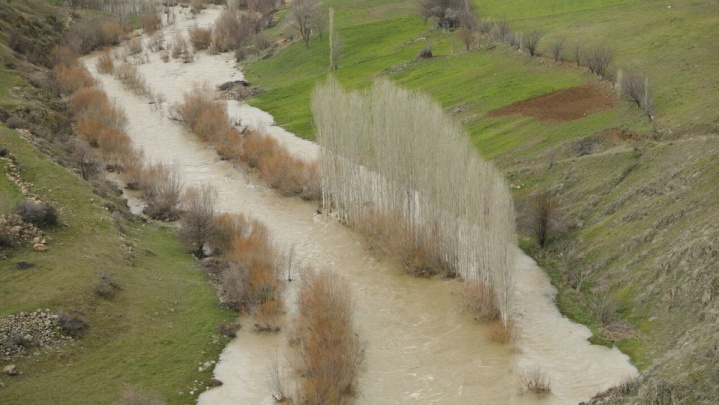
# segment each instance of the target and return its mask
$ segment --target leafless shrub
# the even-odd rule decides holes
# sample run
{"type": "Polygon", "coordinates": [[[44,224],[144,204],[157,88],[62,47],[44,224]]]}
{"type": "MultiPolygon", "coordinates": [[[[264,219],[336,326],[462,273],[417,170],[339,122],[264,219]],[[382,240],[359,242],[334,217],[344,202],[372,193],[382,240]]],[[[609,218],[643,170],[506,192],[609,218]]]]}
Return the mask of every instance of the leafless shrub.
{"type": "Polygon", "coordinates": [[[549,377],[539,367],[535,366],[536,367],[531,367],[525,370],[520,373],[520,392],[524,394],[528,392],[539,395],[545,395],[551,392],[551,383],[549,377]]]}
{"type": "Polygon", "coordinates": [[[162,27],[162,22],[160,16],[157,12],[150,12],[140,16],[140,24],[145,34],[149,36],[153,34],[162,27]]]}
{"type": "Polygon", "coordinates": [[[578,255],[576,242],[568,242],[559,247],[558,251],[559,265],[560,270],[564,275],[570,287],[577,292],[580,292],[583,285],[590,277],[594,271],[595,267],[585,263],[582,260],[578,255]]]}
{"type": "Polygon", "coordinates": [[[58,315],[58,328],[65,334],[71,337],[76,339],[82,337],[86,331],[89,326],[84,318],[80,314],[74,313],[67,313],[63,312],[58,315]]]}
{"type": "Polygon", "coordinates": [[[650,120],[654,119],[653,95],[649,84],[649,80],[647,76],[642,74],[631,73],[623,76],[620,82],[620,88],[623,96],[629,101],[636,104],[641,110],[650,120]]]}
{"type": "Polygon", "coordinates": [[[541,32],[536,30],[534,30],[523,36],[523,40],[524,46],[532,57],[537,56],[538,54],[538,47],[539,43],[543,36],[541,32]]]}
{"type": "Polygon", "coordinates": [[[111,273],[104,271],[99,274],[94,286],[94,293],[98,296],[105,299],[109,299],[114,298],[117,293],[121,288],[119,284],[115,280],[111,273]]]}
{"type": "Polygon", "coordinates": [[[214,43],[218,52],[225,52],[234,50],[240,47],[253,35],[257,32],[255,29],[257,25],[257,21],[250,16],[245,14],[239,15],[234,11],[229,9],[222,12],[215,23],[215,27],[213,32],[214,36],[214,43]]]}
{"type": "Polygon", "coordinates": [[[50,226],[57,225],[57,213],[55,207],[46,202],[38,202],[27,199],[23,199],[17,203],[14,213],[20,217],[25,223],[31,223],[40,228],[44,228],[50,226]]]}
{"type": "Polygon", "coordinates": [[[267,371],[269,386],[272,392],[272,395],[276,402],[283,402],[289,399],[289,390],[287,386],[288,385],[287,376],[282,365],[281,366],[279,355],[277,350],[275,350],[272,355],[270,365],[267,371]]]}
{"type": "Polygon", "coordinates": [[[83,55],[88,53],[97,48],[101,43],[103,39],[103,34],[100,26],[98,22],[93,20],[84,20],[71,25],[65,34],[64,43],[76,53],[83,55]]]}
{"type": "Polygon", "coordinates": [[[589,50],[585,56],[586,63],[590,71],[602,78],[606,78],[608,73],[608,68],[613,59],[614,51],[603,46],[596,46],[589,50]]]}
{"type": "Polygon", "coordinates": [[[112,58],[109,53],[109,51],[106,51],[99,55],[96,65],[97,69],[99,73],[109,74],[113,72],[114,63],[112,58]]]}
{"type": "Polygon", "coordinates": [[[507,43],[514,49],[517,50],[521,50],[522,48],[522,33],[518,32],[510,31],[505,35],[504,40],[507,43]]]}
{"type": "Polygon", "coordinates": [[[489,35],[492,40],[498,42],[506,41],[506,39],[511,30],[508,22],[504,20],[500,20],[494,22],[489,32],[489,35]]]}
{"type": "Polygon", "coordinates": [[[125,33],[125,31],[120,23],[116,22],[106,22],[100,24],[101,40],[101,46],[115,46],[119,44],[121,39],[125,33]]]}
{"type": "Polygon", "coordinates": [[[595,294],[590,302],[590,307],[594,315],[603,325],[607,325],[615,318],[619,308],[619,304],[617,300],[608,289],[595,294]]]}
{"type": "Polygon", "coordinates": [[[171,47],[171,55],[173,59],[177,59],[181,57],[188,52],[189,47],[187,41],[184,36],[180,33],[176,33],[173,40],[171,47]]]}
{"type": "Polygon", "coordinates": [[[466,13],[474,13],[470,7],[470,3],[464,0],[421,0],[419,3],[421,16],[427,20],[431,20],[435,27],[446,29],[453,29],[459,27],[462,21],[461,16],[466,13]]]}
{"type": "Polygon", "coordinates": [[[432,58],[433,56],[432,48],[432,44],[426,44],[420,52],[419,57],[422,58],[432,58]]]}
{"type": "Polygon", "coordinates": [[[216,215],[216,208],[217,194],[216,190],[208,186],[204,186],[199,188],[193,187],[188,188],[183,197],[183,212],[180,218],[179,225],[178,235],[183,242],[190,247],[196,256],[200,257],[204,256],[203,251],[203,247],[207,243],[212,241],[215,236],[214,231],[215,230],[214,223],[216,215]]]}
{"type": "Polygon", "coordinates": [[[317,21],[322,17],[322,15],[318,7],[319,3],[317,0],[296,0],[292,2],[289,13],[289,20],[294,28],[299,32],[306,48],[308,48],[311,34],[317,25],[317,21]]]}
{"type": "Polygon", "coordinates": [[[477,29],[479,33],[484,34],[489,34],[494,24],[491,20],[486,19],[482,19],[478,24],[477,29]]]}
{"type": "Polygon", "coordinates": [[[164,50],[164,35],[162,31],[158,30],[151,36],[147,44],[147,48],[152,52],[156,52],[164,50]]]}
{"type": "Polygon", "coordinates": [[[249,221],[243,214],[233,214],[223,213],[213,218],[211,226],[212,230],[208,241],[216,253],[223,254],[228,253],[232,250],[233,241],[237,238],[246,235],[251,226],[249,221]]]}
{"type": "Polygon", "coordinates": [[[298,380],[298,403],[319,404],[341,404],[357,392],[357,375],[364,358],[364,349],[354,329],[352,317],[353,307],[349,286],[332,273],[317,273],[306,270],[303,274],[298,300],[299,309],[294,333],[290,340],[294,348],[290,364],[298,380]]]}
{"type": "Polygon", "coordinates": [[[466,310],[478,321],[497,321],[500,317],[500,313],[498,305],[496,293],[484,283],[480,281],[467,281],[462,293],[462,302],[466,310]]]}
{"type": "Polygon", "coordinates": [[[134,65],[128,64],[127,63],[119,66],[115,69],[115,77],[128,89],[139,96],[152,97],[153,93],[148,84],[134,65]]]}
{"type": "Polygon", "coordinates": [[[144,48],[143,39],[140,37],[136,37],[126,42],[125,49],[128,55],[136,55],[142,53],[144,48]]]}
{"type": "Polygon", "coordinates": [[[177,167],[168,167],[161,163],[151,164],[146,166],[139,187],[142,198],[146,201],[147,205],[143,212],[151,218],[160,220],[169,221],[176,220],[179,216],[178,206],[181,199],[182,183],[180,173],[177,167]]]}
{"type": "Polygon", "coordinates": [[[556,62],[559,62],[563,60],[563,56],[565,40],[566,37],[560,36],[554,38],[550,44],[550,51],[556,62]]]}
{"type": "Polygon", "coordinates": [[[101,171],[102,167],[102,161],[99,155],[85,141],[74,139],[69,142],[69,157],[76,166],[81,176],[85,180],[87,180],[98,175],[101,171]]]}
{"type": "Polygon", "coordinates": [[[224,255],[229,263],[223,274],[223,287],[227,304],[239,310],[243,309],[251,311],[257,315],[258,319],[267,321],[271,324],[276,323],[279,313],[284,309],[282,298],[284,287],[282,280],[283,261],[280,254],[273,246],[268,229],[260,221],[250,220],[248,229],[244,234],[236,235],[232,242],[232,246],[229,252],[224,255]]]}
{"type": "Polygon", "coordinates": [[[210,45],[212,41],[212,30],[208,28],[200,28],[196,26],[189,30],[190,41],[196,51],[206,50],[210,45]]]}
{"type": "Polygon", "coordinates": [[[62,94],[69,95],[73,93],[77,90],[83,87],[90,87],[96,84],[95,80],[81,63],[75,61],[67,63],[61,63],[54,66],[53,72],[58,88],[62,94]]]}
{"type": "Polygon", "coordinates": [[[532,198],[531,205],[531,229],[540,247],[544,248],[550,237],[551,232],[555,229],[556,222],[558,217],[558,206],[551,192],[544,191],[537,194],[532,198]]]}
{"type": "Polygon", "coordinates": [[[507,323],[497,322],[493,322],[489,327],[489,340],[496,343],[503,344],[507,344],[515,339],[517,334],[516,327],[514,321],[510,319],[507,323]]]}

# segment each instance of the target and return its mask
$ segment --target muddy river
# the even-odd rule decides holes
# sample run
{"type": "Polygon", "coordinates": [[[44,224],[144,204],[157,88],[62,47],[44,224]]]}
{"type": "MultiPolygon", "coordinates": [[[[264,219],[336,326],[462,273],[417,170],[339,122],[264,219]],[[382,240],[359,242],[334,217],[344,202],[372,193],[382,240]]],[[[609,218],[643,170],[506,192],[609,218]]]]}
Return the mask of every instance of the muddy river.
{"type": "MultiPolygon", "coordinates": [[[[558,312],[553,302],[555,291],[544,272],[518,249],[518,268],[513,312],[519,328],[518,339],[508,346],[489,342],[487,330],[459,310],[459,281],[415,278],[406,275],[392,260],[377,260],[368,253],[360,237],[331,218],[316,213],[316,205],[296,198],[285,198],[255,182],[240,169],[218,158],[212,147],[200,141],[169,116],[168,111],[192,86],[206,84],[213,86],[243,77],[231,54],[211,55],[199,51],[193,64],[175,60],[163,63],[158,52],[149,54],[149,62],[136,66],[154,92],[163,96],[165,104],[157,105],[128,91],[111,75],[97,75],[94,55],[85,59],[86,65],[99,80],[109,96],[125,109],[129,119],[128,134],[150,161],[176,164],[181,170],[185,186],[207,184],[214,186],[219,194],[218,208],[224,212],[244,213],[265,222],[279,248],[288,249],[294,245],[297,260],[319,269],[338,273],[351,284],[356,308],[355,321],[366,346],[366,360],[360,376],[358,404],[571,404],[586,400],[599,391],[638,373],[619,350],[590,345],[586,340],[591,334],[586,327],[571,323],[558,312]],[[519,373],[532,366],[539,366],[551,380],[552,393],[542,398],[519,392],[519,373]]],[[[266,373],[273,352],[278,349],[281,358],[286,351],[286,336],[282,333],[272,335],[256,333],[247,327],[224,349],[214,373],[225,385],[204,392],[199,398],[199,404],[274,404],[266,373]]],[[[294,153],[309,160],[317,156],[317,145],[298,138],[275,125],[271,115],[242,103],[228,102],[229,115],[243,124],[262,129],[281,140],[294,153]]],[[[189,27],[211,25],[219,13],[219,9],[207,9],[193,19],[186,9],[178,9],[176,23],[164,29],[167,42],[177,32],[185,33],[189,27]]],[[[297,283],[293,281],[287,291],[290,308],[297,283]]]]}

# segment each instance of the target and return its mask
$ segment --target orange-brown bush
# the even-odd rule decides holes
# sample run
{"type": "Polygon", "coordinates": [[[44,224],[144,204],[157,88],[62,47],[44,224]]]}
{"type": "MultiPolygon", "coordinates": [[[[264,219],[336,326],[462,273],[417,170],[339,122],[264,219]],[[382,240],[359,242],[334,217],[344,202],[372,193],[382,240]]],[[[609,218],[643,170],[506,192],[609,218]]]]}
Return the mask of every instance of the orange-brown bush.
{"type": "Polygon", "coordinates": [[[269,184],[273,188],[277,189],[282,195],[289,196],[302,194],[305,190],[313,172],[316,170],[316,163],[309,164],[300,159],[295,158],[283,150],[277,152],[264,157],[259,163],[259,169],[261,178],[269,184]]]}
{"type": "Polygon", "coordinates": [[[125,32],[121,24],[117,22],[106,22],[100,24],[101,42],[100,40],[102,46],[115,46],[119,44],[121,38],[125,33],[125,32]]]}
{"type": "Polygon", "coordinates": [[[236,128],[232,127],[227,133],[227,137],[224,139],[218,139],[214,144],[216,152],[224,159],[240,159],[242,152],[243,136],[236,128]]]}
{"type": "Polygon", "coordinates": [[[283,261],[281,255],[272,245],[268,229],[260,221],[250,220],[232,238],[230,250],[225,255],[228,265],[222,276],[222,281],[226,304],[238,309],[244,309],[255,312],[259,315],[258,308],[270,301],[276,301],[279,303],[268,305],[263,316],[270,316],[271,305],[276,305],[275,310],[281,311],[282,294],[284,289],[284,285],[281,279],[283,261]]]}
{"type": "Polygon", "coordinates": [[[196,26],[189,30],[190,41],[192,44],[195,51],[205,50],[209,47],[212,41],[212,30],[209,28],[200,28],[196,26]]]}
{"type": "Polygon", "coordinates": [[[427,235],[417,238],[412,237],[408,231],[400,213],[380,213],[375,210],[367,210],[362,213],[356,229],[364,236],[371,250],[380,255],[388,254],[398,258],[404,270],[413,275],[425,277],[440,275],[447,277],[453,276],[451,269],[442,258],[439,247],[439,238],[433,230],[427,235]]]}
{"type": "Polygon", "coordinates": [[[109,74],[113,72],[114,65],[113,60],[108,50],[106,50],[98,57],[96,65],[98,72],[106,74],[109,74]]]}
{"type": "Polygon", "coordinates": [[[97,143],[100,150],[108,164],[117,169],[122,169],[124,166],[128,156],[132,155],[134,152],[131,141],[128,135],[123,131],[111,128],[104,128],[99,134],[97,138],[97,143]]]}
{"type": "Polygon", "coordinates": [[[90,87],[95,85],[95,81],[84,66],[80,62],[74,61],[57,64],[53,69],[54,75],[58,88],[62,94],[69,95],[73,93],[77,90],[83,87],[90,87]]]}
{"type": "Polygon", "coordinates": [[[73,93],[70,99],[70,105],[73,115],[77,118],[81,118],[89,110],[93,110],[97,108],[101,105],[109,104],[108,98],[105,92],[101,89],[94,87],[83,87],[73,93]]]}
{"type": "Polygon", "coordinates": [[[221,254],[230,252],[234,239],[244,236],[250,227],[250,223],[243,214],[232,214],[224,213],[214,218],[212,225],[213,230],[210,244],[216,252],[221,254]]]}
{"type": "Polygon", "coordinates": [[[184,94],[183,98],[183,102],[176,107],[176,111],[180,118],[190,130],[193,130],[200,116],[204,110],[209,108],[214,102],[213,90],[207,86],[200,86],[193,89],[193,90],[184,94]]]}
{"type": "Polygon", "coordinates": [[[270,155],[276,154],[280,147],[279,143],[273,138],[254,131],[250,131],[244,135],[242,148],[242,152],[240,159],[252,168],[258,167],[261,160],[270,155]]]}
{"type": "Polygon", "coordinates": [[[142,76],[134,65],[128,64],[123,64],[115,69],[115,75],[123,84],[127,88],[137,95],[150,97],[153,93],[142,76]]]}
{"type": "Polygon", "coordinates": [[[161,17],[155,12],[149,12],[140,16],[140,23],[146,35],[152,35],[156,31],[162,27],[161,17]]]}
{"type": "Polygon", "coordinates": [[[262,331],[275,332],[280,331],[280,318],[284,310],[284,305],[282,301],[272,299],[265,302],[260,305],[256,316],[257,324],[257,328],[262,331]]]}
{"type": "Polygon", "coordinates": [[[104,125],[93,117],[91,116],[87,116],[79,120],[76,126],[76,132],[79,137],[89,144],[94,147],[98,147],[98,141],[100,132],[105,129],[104,125]]]}
{"type": "Polygon", "coordinates": [[[194,124],[191,128],[194,133],[203,140],[214,143],[227,138],[228,134],[232,129],[229,123],[227,114],[223,105],[217,102],[209,102],[200,112],[196,119],[194,124]]]}
{"type": "Polygon", "coordinates": [[[296,402],[304,404],[341,404],[357,392],[357,375],[364,358],[364,350],[353,325],[353,308],[349,285],[331,273],[316,273],[307,269],[303,274],[298,300],[299,309],[294,332],[291,340],[294,350],[290,363],[295,374],[299,380],[297,385],[299,397],[296,402]]]}
{"type": "Polygon", "coordinates": [[[78,55],[67,46],[55,45],[51,51],[50,58],[53,66],[64,65],[68,65],[72,63],[77,59],[78,55]]]}
{"type": "Polygon", "coordinates": [[[489,339],[493,342],[502,344],[506,344],[510,342],[516,338],[516,327],[513,321],[509,320],[506,324],[502,322],[497,321],[492,323],[489,327],[489,339]]]}
{"type": "Polygon", "coordinates": [[[497,321],[500,317],[500,313],[498,305],[496,293],[484,283],[480,281],[468,281],[462,293],[463,304],[466,309],[476,320],[489,321],[497,321]]]}

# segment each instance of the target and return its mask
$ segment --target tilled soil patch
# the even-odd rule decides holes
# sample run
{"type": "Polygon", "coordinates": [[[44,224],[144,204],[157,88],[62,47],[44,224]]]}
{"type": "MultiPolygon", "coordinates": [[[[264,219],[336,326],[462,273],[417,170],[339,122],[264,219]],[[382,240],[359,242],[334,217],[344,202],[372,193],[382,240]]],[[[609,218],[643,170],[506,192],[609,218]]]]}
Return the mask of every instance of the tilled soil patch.
{"type": "Polygon", "coordinates": [[[570,121],[582,118],[588,115],[611,108],[616,104],[616,95],[598,85],[592,84],[587,84],[561,90],[528,99],[490,111],[487,115],[491,117],[497,117],[513,115],[521,115],[530,116],[541,120],[570,121]]]}

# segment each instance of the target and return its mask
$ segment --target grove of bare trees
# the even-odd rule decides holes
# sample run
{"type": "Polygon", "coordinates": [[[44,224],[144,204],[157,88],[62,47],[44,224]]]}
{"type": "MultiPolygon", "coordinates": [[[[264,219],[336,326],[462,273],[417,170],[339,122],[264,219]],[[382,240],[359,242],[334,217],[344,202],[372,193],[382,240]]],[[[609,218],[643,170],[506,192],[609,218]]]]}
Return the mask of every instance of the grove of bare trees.
{"type": "Polygon", "coordinates": [[[501,174],[489,163],[480,158],[460,126],[444,113],[440,106],[427,97],[401,88],[387,81],[378,81],[369,91],[346,93],[335,80],[331,79],[314,90],[312,104],[318,140],[322,148],[320,166],[323,194],[323,204],[326,210],[336,207],[343,222],[358,228],[370,223],[374,237],[386,239],[386,245],[400,245],[407,254],[403,264],[418,275],[453,274],[484,283],[495,291],[502,321],[508,321],[516,251],[515,218],[512,196],[501,174]]]}

